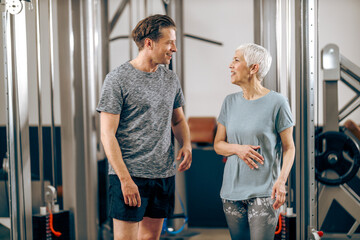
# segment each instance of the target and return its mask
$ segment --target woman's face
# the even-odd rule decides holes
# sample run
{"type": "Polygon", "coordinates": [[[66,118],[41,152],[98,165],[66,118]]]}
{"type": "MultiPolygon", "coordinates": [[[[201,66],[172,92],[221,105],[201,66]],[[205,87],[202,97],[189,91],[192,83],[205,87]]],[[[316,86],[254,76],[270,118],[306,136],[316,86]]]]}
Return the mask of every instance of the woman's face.
{"type": "Polygon", "coordinates": [[[245,83],[249,80],[250,76],[250,68],[248,67],[243,55],[243,53],[241,51],[237,50],[234,55],[233,59],[229,66],[229,67],[231,71],[231,81],[233,84],[240,85],[241,83],[245,83]]]}

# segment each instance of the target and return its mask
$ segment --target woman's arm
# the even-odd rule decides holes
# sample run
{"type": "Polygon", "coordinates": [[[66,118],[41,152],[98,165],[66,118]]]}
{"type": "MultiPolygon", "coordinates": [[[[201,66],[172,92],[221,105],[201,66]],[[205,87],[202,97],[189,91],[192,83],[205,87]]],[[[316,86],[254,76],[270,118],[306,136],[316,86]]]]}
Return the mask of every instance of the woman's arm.
{"type": "Polygon", "coordinates": [[[285,202],[286,198],[286,191],[285,184],[286,182],[292,167],[294,160],[295,152],[295,148],[293,138],[293,127],[290,127],[281,132],[280,135],[282,143],[283,155],[283,163],[280,174],[278,178],[273,187],[272,194],[271,198],[272,196],[273,200],[276,196],[276,200],[273,206],[275,210],[276,209],[278,208],[285,202]]]}
{"type": "Polygon", "coordinates": [[[220,155],[227,156],[236,155],[246,163],[251,169],[258,168],[257,164],[253,161],[257,161],[261,164],[263,164],[264,158],[255,150],[260,148],[260,146],[244,145],[235,144],[231,144],[226,141],[226,127],[220,123],[218,123],[216,137],[215,135],[214,146],[215,152],[220,155]]]}

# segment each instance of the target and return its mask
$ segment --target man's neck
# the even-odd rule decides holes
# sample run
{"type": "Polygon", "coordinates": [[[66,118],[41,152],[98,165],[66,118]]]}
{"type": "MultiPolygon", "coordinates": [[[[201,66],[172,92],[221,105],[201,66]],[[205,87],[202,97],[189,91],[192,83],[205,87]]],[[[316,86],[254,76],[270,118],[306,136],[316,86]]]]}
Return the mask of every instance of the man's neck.
{"type": "Polygon", "coordinates": [[[141,52],[140,52],[136,58],[130,61],[130,65],[131,63],[133,67],[144,72],[154,72],[157,70],[158,66],[158,64],[153,62],[153,60],[152,59],[141,52]]]}

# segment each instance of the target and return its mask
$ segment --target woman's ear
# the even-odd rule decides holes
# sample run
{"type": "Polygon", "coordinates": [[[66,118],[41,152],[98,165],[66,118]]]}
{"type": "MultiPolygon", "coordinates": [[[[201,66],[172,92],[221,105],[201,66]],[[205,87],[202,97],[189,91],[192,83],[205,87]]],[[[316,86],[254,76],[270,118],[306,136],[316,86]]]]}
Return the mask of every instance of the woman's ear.
{"type": "Polygon", "coordinates": [[[259,64],[255,64],[251,65],[250,69],[250,73],[252,74],[256,74],[259,70],[259,64]]]}

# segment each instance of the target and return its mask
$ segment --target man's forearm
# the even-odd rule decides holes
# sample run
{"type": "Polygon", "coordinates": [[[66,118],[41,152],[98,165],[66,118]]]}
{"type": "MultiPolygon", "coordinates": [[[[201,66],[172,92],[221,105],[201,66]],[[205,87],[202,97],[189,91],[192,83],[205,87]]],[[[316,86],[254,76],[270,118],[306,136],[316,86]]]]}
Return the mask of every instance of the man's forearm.
{"type": "Polygon", "coordinates": [[[182,147],[183,146],[187,146],[191,147],[190,132],[187,122],[184,120],[182,120],[172,127],[175,137],[182,147]]]}
{"type": "Polygon", "coordinates": [[[109,162],[117,175],[119,177],[120,181],[125,181],[129,179],[131,179],[131,177],[125,164],[123,160],[121,150],[115,136],[102,136],[101,140],[103,144],[105,152],[109,162]]]}

